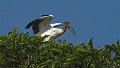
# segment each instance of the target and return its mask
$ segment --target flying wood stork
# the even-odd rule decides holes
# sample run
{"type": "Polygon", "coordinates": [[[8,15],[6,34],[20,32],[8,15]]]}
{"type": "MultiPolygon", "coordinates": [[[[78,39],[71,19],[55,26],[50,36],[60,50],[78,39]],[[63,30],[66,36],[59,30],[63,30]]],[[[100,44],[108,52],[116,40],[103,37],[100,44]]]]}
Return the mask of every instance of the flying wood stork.
{"type": "Polygon", "coordinates": [[[60,23],[56,23],[52,24],[50,22],[52,18],[53,20],[54,16],[52,15],[43,15],[39,18],[34,20],[28,24],[25,28],[27,29],[31,27],[32,25],[32,29],[33,31],[35,36],[39,36],[43,37],[47,35],[49,36],[45,38],[44,41],[48,41],[52,38],[56,38],[61,35],[65,32],[67,28],[70,29],[70,30],[73,34],[74,36],[76,34],[74,30],[70,24],[70,22],[65,21],[65,23],[64,24],[60,23]],[[55,28],[58,26],[64,26],[61,28],[55,28]]]}

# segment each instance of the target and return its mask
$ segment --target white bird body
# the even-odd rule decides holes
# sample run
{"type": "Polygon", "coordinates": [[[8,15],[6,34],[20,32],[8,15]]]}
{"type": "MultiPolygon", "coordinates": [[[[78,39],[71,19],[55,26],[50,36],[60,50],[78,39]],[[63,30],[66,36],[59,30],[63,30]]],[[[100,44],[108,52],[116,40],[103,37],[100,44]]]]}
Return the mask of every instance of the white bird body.
{"type": "Polygon", "coordinates": [[[41,15],[43,16],[39,18],[34,20],[27,25],[26,28],[27,29],[31,27],[32,25],[32,29],[33,31],[35,36],[39,36],[43,37],[47,35],[49,36],[45,38],[44,41],[48,41],[52,38],[56,38],[61,35],[66,31],[66,28],[68,28],[72,31],[74,32],[75,31],[71,28],[70,27],[70,23],[69,22],[65,22],[63,26],[65,27],[63,28],[57,28],[55,27],[63,25],[60,23],[56,23],[52,24],[50,23],[51,19],[55,16],[51,15],[41,15]]]}
{"type": "Polygon", "coordinates": [[[52,38],[54,38],[54,39],[58,37],[58,36],[63,34],[65,32],[60,28],[52,28],[48,30],[47,31],[42,33],[40,32],[39,31],[36,35],[35,33],[35,36],[39,36],[43,37],[47,35],[48,37],[44,39],[44,41],[48,41],[52,38]]]}

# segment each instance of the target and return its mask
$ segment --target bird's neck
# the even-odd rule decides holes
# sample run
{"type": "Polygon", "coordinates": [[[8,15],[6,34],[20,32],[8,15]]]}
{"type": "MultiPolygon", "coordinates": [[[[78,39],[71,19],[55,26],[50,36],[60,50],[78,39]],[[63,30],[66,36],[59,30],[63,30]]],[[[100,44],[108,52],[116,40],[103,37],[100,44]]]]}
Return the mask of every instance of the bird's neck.
{"type": "Polygon", "coordinates": [[[65,33],[66,29],[64,26],[62,29],[65,33]]]}

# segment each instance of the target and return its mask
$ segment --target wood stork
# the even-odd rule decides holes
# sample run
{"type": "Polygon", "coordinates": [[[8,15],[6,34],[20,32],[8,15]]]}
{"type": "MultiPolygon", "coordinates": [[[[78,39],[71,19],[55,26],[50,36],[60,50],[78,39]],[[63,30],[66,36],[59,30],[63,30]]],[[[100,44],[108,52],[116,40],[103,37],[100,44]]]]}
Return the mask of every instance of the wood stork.
{"type": "Polygon", "coordinates": [[[28,24],[25,28],[27,29],[31,27],[32,25],[32,29],[35,35],[35,36],[39,36],[43,37],[47,35],[49,36],[44,39],[44,42],[47,41],[48,41],[52,38],[56,38],[61,35],[65,32],[67,28],[70,29],[74,36],[76,34],[74,30],[70,24],[70,22],[65,21],[65,23],[64,24],[60,23],[56,23],[52,24],[50,22],[52,18],[53,20],[54,16],[52,15],[43,15],[39,18],[34,20],[28,24]],[[58,26],[64,26],[61,28],[55,28],[58,26]]]}

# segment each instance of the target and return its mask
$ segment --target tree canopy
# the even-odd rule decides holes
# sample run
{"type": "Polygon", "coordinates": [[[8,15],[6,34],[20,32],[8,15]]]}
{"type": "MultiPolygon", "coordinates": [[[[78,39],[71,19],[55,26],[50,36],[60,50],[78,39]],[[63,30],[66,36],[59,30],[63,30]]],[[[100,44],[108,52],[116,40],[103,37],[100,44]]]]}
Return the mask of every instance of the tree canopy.
{"type": "Polygon", "coordinates": [[[95,49],[93,46],[93,38],[91,38],[88,42],[88,44],[80,43],[76,45],[66,42],[68,41],[62,40],[52,40],[48,42],[42,42],[45,37],[43,38],[36,36],[29,36],[28,32],[24,32],[20,33],[16,31],[18,30],[16,28],[6,34],[1,36],[0,37],[0,67],[7,68],[11,67],[20,68],[120,68],[120,41],[115,42],[117,43],[112,44],[108,44],[101,48],[96,47],[95,49]]]}

